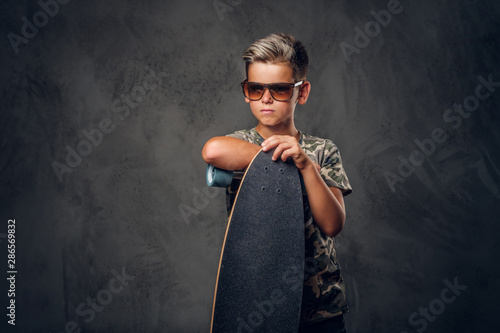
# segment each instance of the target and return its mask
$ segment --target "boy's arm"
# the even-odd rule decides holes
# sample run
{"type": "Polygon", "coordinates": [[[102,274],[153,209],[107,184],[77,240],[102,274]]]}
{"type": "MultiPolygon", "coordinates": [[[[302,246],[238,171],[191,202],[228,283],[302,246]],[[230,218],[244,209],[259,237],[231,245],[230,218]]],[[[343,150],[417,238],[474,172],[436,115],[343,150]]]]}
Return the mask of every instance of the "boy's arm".
{"type": "Polygon", "coordinates": [[[345,223],[345,209],[343,195],[340,189],[335,187],[328,187],[322,178],[316,167],[312,166],[312,167],[309,166],[304,169],[300,170],[303,178],[307,193],[311,212],[315,221],[324,233],[329,237],[333,237],[340,233],[345,223]]]}
{"type": "Polygon", "coordinates": [[[335,187],[328,187],[322,178],[317,168],[309,157],[305,153],[300,146],[295,138],[290,136],[272,136],[264,141],[262,144],[264,152],[276,146],[273,156],[274,161],[279,157],[284,161],[288,158],[291,157],[302,175],[308,196],[311,212],[315,221],[321,229],[327,236],[332,237],[336,236],[343,228],[345,220],[345,210],[343,196],[341,190],[335,187]]]}
{"type": "Polygon", "coordinates": [[[205,162],[219,168],[227,170],[238,170],[246,168],[250,163],[256,154],[260,151],[261,147],[259,145],[253,144],[243,140],[226,136],[222,136],[218,137],[215,137],[207,141],[202,150],[202,156],[205,162]]]}

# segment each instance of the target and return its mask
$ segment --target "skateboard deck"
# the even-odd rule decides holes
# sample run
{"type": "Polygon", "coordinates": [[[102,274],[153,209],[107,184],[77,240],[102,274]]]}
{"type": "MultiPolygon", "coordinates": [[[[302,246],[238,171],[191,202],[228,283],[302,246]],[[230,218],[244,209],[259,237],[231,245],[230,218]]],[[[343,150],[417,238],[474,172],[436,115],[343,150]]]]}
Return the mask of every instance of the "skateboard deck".
{"type": "Polygon", "coordinates": [[[304,222],[301,183],[298,170],[293,163],[286,163],[280,160],[272,161],[272,151],[266,152],[261,150],[250,163],[242,180],[230,215],[219,265],[212,316],[211,333],[226,332],[278,332],[289,333],[298,332],[303,284],[304,260],[304,222]]]}

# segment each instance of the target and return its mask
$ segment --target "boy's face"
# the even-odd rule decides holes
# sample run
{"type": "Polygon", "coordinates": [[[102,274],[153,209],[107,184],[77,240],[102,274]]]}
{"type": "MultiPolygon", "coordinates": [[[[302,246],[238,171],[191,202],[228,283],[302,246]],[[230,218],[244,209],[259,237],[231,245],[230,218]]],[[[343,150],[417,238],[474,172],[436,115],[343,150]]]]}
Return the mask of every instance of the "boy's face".
{"type": "MultiPolygon", "coordinates": [[[[286,129],[290,126],[294,126],[293,118],[295,107],[297,103],[304,104],[307,99],[310,85],[305,80],[302,86],[294,88],[292,99],[283,102],[274,100],[270,93],[269,89],[265,89],[264,93],[261,99],[256,101],[252,101],[247,98],[244,100],[249,103],[253,114],[257,119],[260,126],[270,127],[278,129],[286,129]]],[[[257,62],[249,65],[248,70],[248,82],[257,82],[266,84],[275,83],[297,83],[293,78],[293,72],[291,67],[286,64],[274,64],[257,62]]]]}

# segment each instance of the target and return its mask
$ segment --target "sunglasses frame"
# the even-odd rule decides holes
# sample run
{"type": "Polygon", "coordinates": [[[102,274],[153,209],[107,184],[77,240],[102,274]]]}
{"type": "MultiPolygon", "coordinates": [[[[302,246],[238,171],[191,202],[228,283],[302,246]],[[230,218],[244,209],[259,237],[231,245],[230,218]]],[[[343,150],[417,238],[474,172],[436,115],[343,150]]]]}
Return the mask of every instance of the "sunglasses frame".
{"type": "Polygon", "coordinates": [[[274,83],[266,84],[258,82],[249,82],[247,78],[245,80],[241,82],[241,84],[244,96],[248,99],[252,101],[256,101],[261,100],[263,96],[266,88],[269,90],[271,97],[275,100],[279,102],[285,102],[289,100],[293,97],[293,88],[297,87],[303,84],[304,80],[294,83],[282,82],[284,83],[274,83]],[[292,93],[290,97],[288,99],[284,100],[280,100],[276,99],[271,91],[270,87],[273,85],[277,85],[275,84],[284,84],[292,86],[292,93]],[[263,86],[263,92],[260,98],[256,99],[252,99],[245,95],[245,84],[249,83],[255,83],[263,86]]]}

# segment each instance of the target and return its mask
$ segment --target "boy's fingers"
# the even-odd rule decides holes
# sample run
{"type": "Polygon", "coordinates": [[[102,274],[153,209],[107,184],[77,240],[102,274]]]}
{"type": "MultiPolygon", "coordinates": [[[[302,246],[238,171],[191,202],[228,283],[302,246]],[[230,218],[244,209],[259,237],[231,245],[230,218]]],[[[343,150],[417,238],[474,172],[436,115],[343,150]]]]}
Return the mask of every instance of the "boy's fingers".
{"type": "Polygon", "coordinates": [[[280,136],[276,135],[270,137],[263,141],[261,145],[263,150],[266,151],[275,147],[277,147],[273,153],[272,160],[276,161],[281,154],[281,160],[286,161],[290,156],[295,160],[300,154],[300,147],[295,139],[291,137],[285,136],[280,136]]]}
{"type": "Polygon", "coordinates": [[[286,145],[282,143],[280,143],[276,148],[274,152],[273,151],[273,155],[272,159],[275,160],[287,150],[285,149],[288,149],[286,145]]]}
{"type": "Polygon", "coordinates": [[[291,137],[284,135],[274,135],[270,137],[266,139],[265,139],[261,145],[264,146],[268,146],[273,147],[278,144],[284,142],[290,142],[290,141],[295,139],[291,137]]]}
{"type": "Polygon", "coordinates": [[[286,148],[286,150],[284,150],[281,156],[282,156],[283,161],[287,161],[285,160],[289,157],[294,157],[296,153],[296,150],[294,146],[292,145],[287,145],[286,148]]]}
{"type": "Polygon", "coordinates": [[[278,145],[283,141],[276,137],[271,137],[267,139],[262,143],[263,150],[266,151],[278,145]]]}
{"type": "Polygon", "coordinates": [[[267,146],[275,142],[279,142],[280,141],[280,137],[275,135],[272,136],[264,140],[262,144],[267,146]]]}
{"type": "Polygon", "coordinates": [[[262,145],[265,146],[269,145],[270,142],[274,140],[276,136],[274,135],[268,138],[263,141],[262,145]]]}
{"type": "Polygon", "coordinates": [[[283,161],[285,161],[287,157],[291,155],[290,153],[291,149],[293,152],[293,145],[288,142],[283,142],[278,144],[274,152],[273,151],[273,155],[272,159],[276,161],[278,157],[282,156],[283,161]]]}
{"type": "Polygon", "coordinates": [[[293,160],[293,154],[290,153],[290,150],[286,150],[288,151],[283,152],[281,156],[282,161],[286,162],[286,160],[290,157],[292,157],[293,160]]]}
{"type": "Polygon", "coordinates": [[[261,145],[264,151],[268,151],[267,150],[272,148],[276,145],[272,143],[274,142],[273,141],[272,137],[267,139],[261,144],[261,145]]]}
{"type": "Polygon", "coordinates": [[[294,146],[296,145],[291,144],[281,155],[282,160],[283,160],[285,163],[288,158],[292,158],[294,161],[294,163],[298,163],[297,162],[300,158],[301,153],[300,151],[300,147],[294,146]]]}

